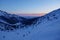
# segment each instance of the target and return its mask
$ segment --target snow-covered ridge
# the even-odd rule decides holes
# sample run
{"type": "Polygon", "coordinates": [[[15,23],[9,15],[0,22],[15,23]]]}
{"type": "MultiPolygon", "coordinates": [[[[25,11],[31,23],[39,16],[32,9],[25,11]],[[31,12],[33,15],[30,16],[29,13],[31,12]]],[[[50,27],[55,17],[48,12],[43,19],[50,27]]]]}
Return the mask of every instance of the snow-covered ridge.
{"type": "MultiPolygon", "coordinates": [[[[35,17],[31,18],[27,17],[27,18],[24,17],[11,14],[9,14],[6,12],[8,14],[4,15],[0,15],[0,40],[60,40],[60,9],[56,9],[58,10],[55,10],[43,16],[35,17]],[[20,29],[21,29],[21,30],[20,31],[20,29]]],[[[1,14],[2,14],[2,13],[1,12],[1,14]]],[[[4,13],[3,12],[3,14],[4,14],[4,13]]]]}
{"type": "MultiPolygon", "coordinates": [[[[46,22],[50,21],[54,21],[56,18],[56,20],[60,18],[60,9],[56,9],[58,10],[53,10],[53,11],[45,15],[40,17],[39,19],[41,19],[38,21],[42,20],[40,21],[46,21],[46,22]]],[[[42,23],[43,23],[44,22],[42,22],[42,23]]]]}
{"type": "Polygon", "coordinates": [[[0,28],[2,31],[5,30],[13,30],[14,29],[26,27],[27,25],[31,25],[37,22],[35,22],[38,18],[37,17],[29,18],[29,19],[24,17],[13,14],[10,14],[6,12],[0,10],[0,28]],[[3,25],[3,29],[2,27],[3,25]],[[5,27],[5,28],[4,29],[4,27],[5,27]]]}
{"type": "Polygon", "coordinates": [[[58,10],[55,10],[43,16],[36,17],[32,18],[29,19],[27,16],[27,18],[19,16],[14,14],[10,14],[6,12],[0,10],[0,29],[1,31],[6,30],[13,30],[14,29],[23,28],[27,26],[32,26],[30,25],[34,26],[32,25],[39,25],[37,24],[41,25],[40,24],[45,22],[45,23],[49,21],[54,21],[54,20],[59,18],[60,16],[60,9],[56,9],[58,10]]]}

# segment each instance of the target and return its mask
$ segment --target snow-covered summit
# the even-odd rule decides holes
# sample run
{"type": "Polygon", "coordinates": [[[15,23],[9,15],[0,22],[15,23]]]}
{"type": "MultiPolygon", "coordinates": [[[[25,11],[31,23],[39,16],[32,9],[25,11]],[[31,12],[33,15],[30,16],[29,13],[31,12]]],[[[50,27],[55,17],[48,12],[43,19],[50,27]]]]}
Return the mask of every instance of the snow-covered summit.
{"type": "Polygon", "coordinates": [[[60,18],[60,9],[56,9],[58,10],[53,10],[53,11],[43,16],[41,16],[39,22],[41,19],[41,23],[43,20],[48,22],[49,21],[53,21],[51,20],[55,21],[53,20],[60,18]]]}
{"type": "Polygon", "coordinates": [[[10,14],[4,11],[0,10],[0,16],[8,16],[10,14]]]}

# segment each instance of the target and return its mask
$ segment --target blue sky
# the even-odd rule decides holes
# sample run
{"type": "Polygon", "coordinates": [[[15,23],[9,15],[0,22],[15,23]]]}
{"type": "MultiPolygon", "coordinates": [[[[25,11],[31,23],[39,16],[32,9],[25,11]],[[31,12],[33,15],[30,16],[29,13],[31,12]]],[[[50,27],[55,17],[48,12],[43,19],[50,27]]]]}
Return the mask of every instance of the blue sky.
{"type": "Polygon", "coordinates": [[[0,10],[6,11],[12,13],[23,13],[23,14],[27,13],[25,14],[30,13],[31,14],[32,13],[36,13],[34,14],[39,13],[44,13],[49,12],[56,9],[60,8],[60,0],[0,0],[0,10]]]}

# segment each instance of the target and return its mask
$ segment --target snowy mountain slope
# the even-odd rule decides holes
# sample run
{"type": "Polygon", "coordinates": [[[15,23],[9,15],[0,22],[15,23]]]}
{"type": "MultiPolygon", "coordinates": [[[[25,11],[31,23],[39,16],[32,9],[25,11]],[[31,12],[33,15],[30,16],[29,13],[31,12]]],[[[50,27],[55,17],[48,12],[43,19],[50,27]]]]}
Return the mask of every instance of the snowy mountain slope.
{"type": "Polygon", "coordinates": [[[58,21],[55,21],[51,23],[46,23],[45,25],[41,24],[43,25],[38,25],[37,28],[36,28],[30,33],[32,34],[25,38],[27,40],[60,40],[60,20],[56,20],[58,21]],[[29,39],[29,37],[30,37],[30,38],[29,39]]]}
{"type": "MultiPolygon", "coordinates": [[[[7,28],[9,28],[13,25],[16,25],[13,27],[17,28],[15,26],[17,25],[21,27],[22,27],[22,29],[20,28],[16,30],[15,28],[13,32],[12,30],[8,32],[6,31],[0,31],[0,39],[3,40],[60,40],[60,9],[56,9],[58,10],[55,10],[46,15],[43,16],[30,19],[26,19],[23,17],[25,20],[26,21],[23,20],[18,22],[20,23],[11,24],[11,26],[9,24],[9,27],[7,28]],[[31,22],[33,23],[30,23],[31,22]]],[[[2,26],[3,24],[0,23],[2,26]]],[[[6,23],[5,22],[5,24],[6,24],[6,23]]],[[[4,27],[4,26],[3,25],[3,27],[4,27]]]]}
{"type": "Polygon", "coordinates": [[[60,40],[60,10],[59,9],[54,11],[53,11],[50,13],[44,16],[42,17],[44,17],[42,22],[41,22],[37,25],[35,29],[33,29],[33,30],[29,36],[24,39],[29,40],[60,40]]]}
{"type": "Polygon", "coordinates": [[[13,30],[19,28],[23,28],[28,26],[29,25],[35,24],[37,20],[39,17],[28,18],[30,19],[22,17],[14,14],[10,14],[6,12],[0,10],[0,14],[3,14],[1,15],[0,16],[0,20],[1,24],[4,24],[0,26],[2,26],[5,25],[5,29],[4,29],[0,27],[1,30],[13,30]],[[9,27],[8,28],[8,26],[9,26],[9,27]]]}
{"type": "MultiPolygon", "coordinates": [[[[38,18],[40,17],[35,17],[31,19],[31,18],[30,19],[27,18],[28,19],[24,18],[25,17],[17,16],[17,15],[8,14],[7,12],[1,11],[1,13],[0,14],[2,14],[2,15],[0,15],[0,31],[1,33],[0,34],[1,35],[0,38],[1,40],[13,40],[13,39],[11,39],[11,37],[10,36],[12,35],[12,38],[15,36],[13,34],[15,34],[17,29],[16,28],[18,28],[21,33],[20,35],[23,35],[24,36],[23,33],[25,33],[24,31],[26,30],[20,31],[22,27],[23,30],[24,28],[28,28],[26,31],[28,30],[29,31],[31,30],[31,28],[28,28],[28,26],[32,27],[33,24],[37,23],[35,21],[37,21],[38,18]],[[3,39],[4,37],[3,35],[6,35],[7,38],[9,39],[3,39]],[[14,30],[15,31],[15,33],[12,30],[14,30]],[[3,38],[1,38],[3,36],[3,38]],[[18,22],[17,22],[18,19],[18,22]],[[20,26],[20,29],[19,29],[20,26]],[[7,33],[9,33],[7,34],[7,33]],[[8,35],[10,35],[8,36],[8,35]],[[31,25],[31,26],[30,25],[31,25]],[[29,29],[30,29],[30,30],[29,29]]],[[[17,34],[19,34],[18,32],[17,34]]],[[[17,38],[16,40],[18,40],[17,38]]],[[[22,38],[22,37],[21,37],[22,38]]],[[[22,40],[22,39],[21,39],[22,40]]]]}
{"type": "Polygon", "coordinates": [[[8,12],[2,11],[0,9],[0,16],[7,16],[10,15],[6,13],[8,12]]]}
{"type": "Polygon", "coordinates": [[[7,26],[11,26],[12,27],[11,29],[8,27],[7,29],[5,28],[6,30],[8,29],[8,30],[11,30],[12,29],[13,30],[12,28],[18,28],[16,26],[19,26],[23,20],[26,20],[26,18],[20,16],[14,15],[14,14],[9,14],[9,13],[0,10],[0,26],[1,26],[0,28],[0,30],[5,30],[1,28],[4,24],[6,28],[7,26]]]}

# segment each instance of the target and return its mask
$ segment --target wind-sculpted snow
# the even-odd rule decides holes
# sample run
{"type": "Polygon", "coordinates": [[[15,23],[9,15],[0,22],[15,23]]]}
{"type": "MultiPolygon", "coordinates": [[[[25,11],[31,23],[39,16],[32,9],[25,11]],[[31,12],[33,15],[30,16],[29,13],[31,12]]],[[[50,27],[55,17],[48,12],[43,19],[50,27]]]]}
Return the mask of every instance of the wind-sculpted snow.
{"type": "Polygon", "coordinates": [[[35,17],[30,17],[32,18],[26,17],[25,19],[25,17],[12,14],[8,14],[8,13],[0,10],[1,11],[0,14],[0,33],[1,31],[0,35],[0,39],[3,40],[60,40],[60,9],[56,9],[58,10],[55,10],[51,12],[50,13],[43,16],[35,17]],[[4,36],[4,34],[5,34],[5,35],[4,36]],[[3,38],[2,39],[2,37],[3,37],[3,38]]]}

